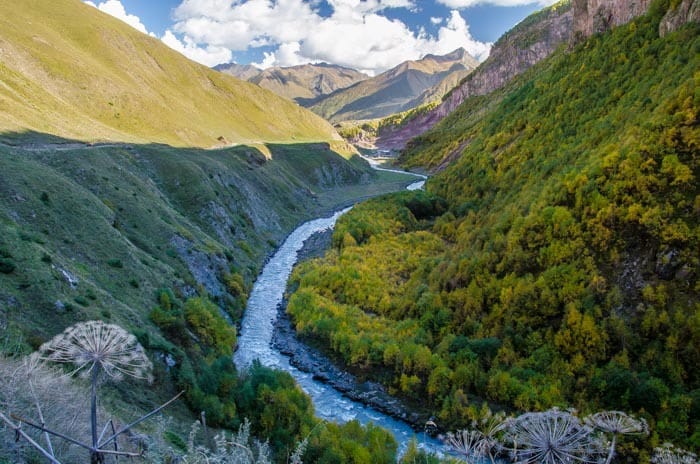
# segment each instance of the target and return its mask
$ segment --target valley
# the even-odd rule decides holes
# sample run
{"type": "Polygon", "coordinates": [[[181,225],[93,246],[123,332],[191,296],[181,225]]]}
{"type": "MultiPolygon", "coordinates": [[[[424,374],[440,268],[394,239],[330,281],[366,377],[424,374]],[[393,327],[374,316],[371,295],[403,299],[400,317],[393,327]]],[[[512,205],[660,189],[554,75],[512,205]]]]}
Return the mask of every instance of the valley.
{"type": "MultiPolygon", "coordinates": [[[[272,53],[273,33],[257,39],[267,64],[287,61],[306,63],[265,68],[233,62],[210,68],[189,60],[157,39],[79,0],[0,2],[0,140],[0,463],[115,461],[121,451],[142,462],[447,463],[693,463],[700,451],[700,273],[700,149],[700,7],[697,0],[562,0],[524,19],[496,41],[481,64],[463,48],[387,65],[376,76],[304,56],[320,49],[318,41],[284,43],[293,56],[272,53]],[[51,367],[58,341],[97,322],[125,335],[132,346],[113,358],[142,363],[120,376],[109,370],[111,359],[65,355],[72,367],[51,367]],[[125,425],[171,399],[173,403],[133,429],[125,425]],[[73,442],[50,438],[43,426],[77,436],[73,442]],[[100,446],[112,421],[115,451],[100,446]],[[73,374],[88,365],[87,380],[73,374]]],[[[343,12],[360,26],[399,6],[300,3],[295,12],[311,25],[315,13],[335,8],[324,28],[343,12]]],[[[443,17],[428,16],[416,43],[427,50],[436,31],[456,33],[456,9],[447,31],[443,17]]],[[[182,16],[205,5],[193,0],[172,10],[181,38],[190,25],[182,16]]],[[[254,2],[218,6],[253,21],[272,17],[243,14],[254,2]]],[[[191,37],[182,49],[212,54],[221,44],[199,49],[191,37]]],[[[232,38],[210,23],[211,36],[232,38]]],[[[265,9],[290,6],[270,1],[265,9]]]]}

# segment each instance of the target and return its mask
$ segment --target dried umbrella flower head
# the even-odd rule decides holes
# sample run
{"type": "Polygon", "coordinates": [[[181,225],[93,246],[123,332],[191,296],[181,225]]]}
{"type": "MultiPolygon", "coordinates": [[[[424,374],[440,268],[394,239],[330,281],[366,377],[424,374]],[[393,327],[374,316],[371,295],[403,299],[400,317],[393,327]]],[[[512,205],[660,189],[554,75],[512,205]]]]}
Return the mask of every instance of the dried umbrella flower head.
{"type": "Polygon", "coordinates": [[[479,430],[461,430],[456,432],[447,432],[445,439],[445,443],[458,454],[468,459],[484,456],[485,437],[479,430]]]}
{"type": "Polygon", "coordinates": [[[76,366],[71,375],[82,370],[86,374],[92,372],[95,366],[113,379],[120,380],[124,375],[137,378],[151,380],[152,364],[146,355],[143,349],[134,336],[117,325],[107,324],[101,321],[86,321],[70,327],[39,348],[37,355],[42,360],[60,363],[70,363],[76,366]]]}
{"type": "Polygon", "coordinates": [[[643,419],[637,419],[621,411],[603,411],[587,417],[584,422],[592,427],[614,435],[629,434],[649,434],[647,422],[643,419]]]}
{"type": "Polygon", "coordinates": [[[517,463],[536,464],[595,463],[600,462],[603,453],[601,445],[592,432],[591,428],[585,425],[572,413],[561,411],[555,408],[544,412],[524,414],[507,422],[504,432],[504,438],[506,442],[512,444],[512,453],[517,463]]]}
{"type": "Polygon", "coordinates": [[[698,464],[698,457],[693,453],[676,447],[668,442],[654,449],[654,453],[651,458],[651,462],[654,464],[698,464]]]}
{"type": "Polygon", "coordinates": [[[621,411],[603,411],[589,416],[585,419],[585,423],[591,427],[612,435],[612,439],[609,445],[609,452],[604,464],[610,464],[614,458],[618,435],[637,434],[649,434],[647,422],[643,419],[637,419],[621,411]]]}

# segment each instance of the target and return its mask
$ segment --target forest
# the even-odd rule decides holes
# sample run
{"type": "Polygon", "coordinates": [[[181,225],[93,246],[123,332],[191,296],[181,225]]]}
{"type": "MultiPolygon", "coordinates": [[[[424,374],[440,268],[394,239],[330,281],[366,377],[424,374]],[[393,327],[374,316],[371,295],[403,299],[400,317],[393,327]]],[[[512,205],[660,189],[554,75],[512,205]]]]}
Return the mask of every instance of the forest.
{"type": "Polygon", "coordinates": [[[428,133],[414,140],[399,160],[405,167],[435,167],[457,153],[456,161],[428,181],[425,192],[394,194],[363,203],[341,218],[334,233],[332,249],[323,257],[296,267],[288,308],[300,335],[321,345],[350,368],[380,382],[407,401],[433,411],[441,430],[460,430],[494,410],[512,413],[574,407],[584,415],[608,408],[627,412],[649,421],[650,435],[626,440],[618,452],[636,462],[647,462],[652,448],[668,441],[696,452],[700,450],[700,282],[698,275],[700,236],[699,146],[700,142],[700,27],[695,23],[660,38],[658,26],[669,2],[657,1],[648,14],[607,33],[596,35],[569,50],[561,50],[492,95],[470,99],[428,133]]]}

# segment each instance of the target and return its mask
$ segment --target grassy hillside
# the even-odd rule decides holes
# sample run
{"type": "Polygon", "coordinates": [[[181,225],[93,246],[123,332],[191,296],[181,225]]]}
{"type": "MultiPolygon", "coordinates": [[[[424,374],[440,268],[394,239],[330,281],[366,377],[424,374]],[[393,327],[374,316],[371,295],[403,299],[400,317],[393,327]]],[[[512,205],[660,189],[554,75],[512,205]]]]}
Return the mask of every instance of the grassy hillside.
{"type": "MultiPolygon", "coordinates": [[[[221,150],[177,149],[163,145],[135,145],[90,146],[53,138],[62,148],[0,146],[0,365],[4,366],[4,355],[25,355],[68,326],[80,321],[99,319],[120,325],[138,336],[155,365],[155,385],[136,382],[101,387],[104,404],[124,421],[137,411],[154,407],[179,389],[186,390],[185,402],[193,411],[206,411],[209,425],[237,428],[247,416],[251,421],[253,435],[270,439],[275,456],[284,460],[295,443],[306,437],[318,422],[307,397],[285,375],[260,368],[244,379],[237,376],[230,359],[236,336],[234,325],[240,317],[251,285],[266,257],[299,222],[329,211],[356,198],[399,189],[413,180],[410,176],[372,171],[359,157],[348,160],[329,149],[327,144],[269,145],[271,160],[256,147],[240,146],[221,150]],[[271,411],[258,390],[288,402],[271,411]],[[265,414],[282,414],[286,420],[262,418],[265,414]]],[[[168,409],[176,417],[165,429],[169,436],[184,439],[194,418],[181,403],[168,409]]],[[[12,436],[0,426],[0,462],[16,462],[8,440],[12,436]]],[[[316,436],[309,447],[317,453],[330,452],[330,439],[316,436]]],[[[394,454],[395,444],[384,432],[373,431],[388,442],[374,451],[394,454]]],[[[5,393],[0,382],[0,410],[6,411],[5,393]]],[[[330,426],[323,433],[341,433],[343,429],[330,426]]],[[[150,429],[154,440],[160,440],[158,429],[150,429]]],[[[48,138],[36,133],[29,140],[48,138]]]]}
{"type": "Polygon", "coordinates": [[[152,305],[155,288],[178,288],[184,295],[196,292],[199,286],[215,298],[225,298],[223,275],[235,269],[250,285],[267,253],[299,222],[355,198],[394,189],[411,180],[408,176],[373,172],[361,161],[348,161],[322,145],[271,145],[272,161],[255,148],[243,146],[220,150],[178,149],[160,145],[127,145],[110,147],[88,147],[59,151],[0,147],[0,216],[2,260],[14,269],[0,275],[0,315],[9,328],[4,337],[16,341],[20,333],[26,343],[30,331],[42,339],[71,320],[99,316],[103,310],[125,325],[139,325],[152,305]],[[64,310],[68,304],[75,312],[64,310]]]}
{"type": "Polygon", "coordinates": [[[42,0],[0,0],[0,131],[13,132],[28,130],[82,140],[111,140],[133,142],[156,142],[179,146],[209,147],[244,142],[289,142],[330,141],[338,138],[332,127],[315,115],[261,88],[214,71],[188,60],[156,39],[140,33],[129,26],[77,0],[46,1],[42,0]]]}
{"type": "Polygon", "coordinates": [[[341,219],[334,235],[335,251],[319,261],[301,266],[294,274],[299,287],[288,305],[301,334],[320,340],[354,369],[378,378],[396,392],[429,408],[443,428],[462,428],[480,416],[481,401],[509,410],[543,410],[552,406],[575,407],[585,413],[602,409],[627,410],[650,420],[651,438],[625,441],[621,454],[634,462],[647,462],[650,448],[667,439],[694,450],[700,449],[700,282],[698,278],[700,235],[699,147],[700,143],[700,26],[694,23],[660,39],[657,27],[667,5],[657,1],[648,15],[569,50],[561,50],[494,95],[470,99],[431,131],[415,141],[402,160],[407,165],[437,166],[443,161],[453,163],[427,183],[428,193],[402,194],[367,202],[341,219]]]}

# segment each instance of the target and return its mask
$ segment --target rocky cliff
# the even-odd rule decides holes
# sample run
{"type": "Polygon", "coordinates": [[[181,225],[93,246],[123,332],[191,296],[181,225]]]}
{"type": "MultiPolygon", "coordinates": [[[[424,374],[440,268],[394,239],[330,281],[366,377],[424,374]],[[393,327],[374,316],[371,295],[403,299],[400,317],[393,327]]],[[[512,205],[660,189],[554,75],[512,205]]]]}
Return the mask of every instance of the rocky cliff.
{"type": "Polygon", "coordinates": [[[619,25],[625,24],[634,18],[645,13],[650,5],[651,0],[573,0],[574,24],[574,37],[578,40],[582,38],[588,37],[596,33],[600,33],[619,25]]]}
{"type": "Polygon", "coordinates": [[[662,37],[671,32],[690,22],[700,22],[700,0],[684,0],[675,8],[671,8],[666,14],[659,25],[659,32],[662,37]]]}

